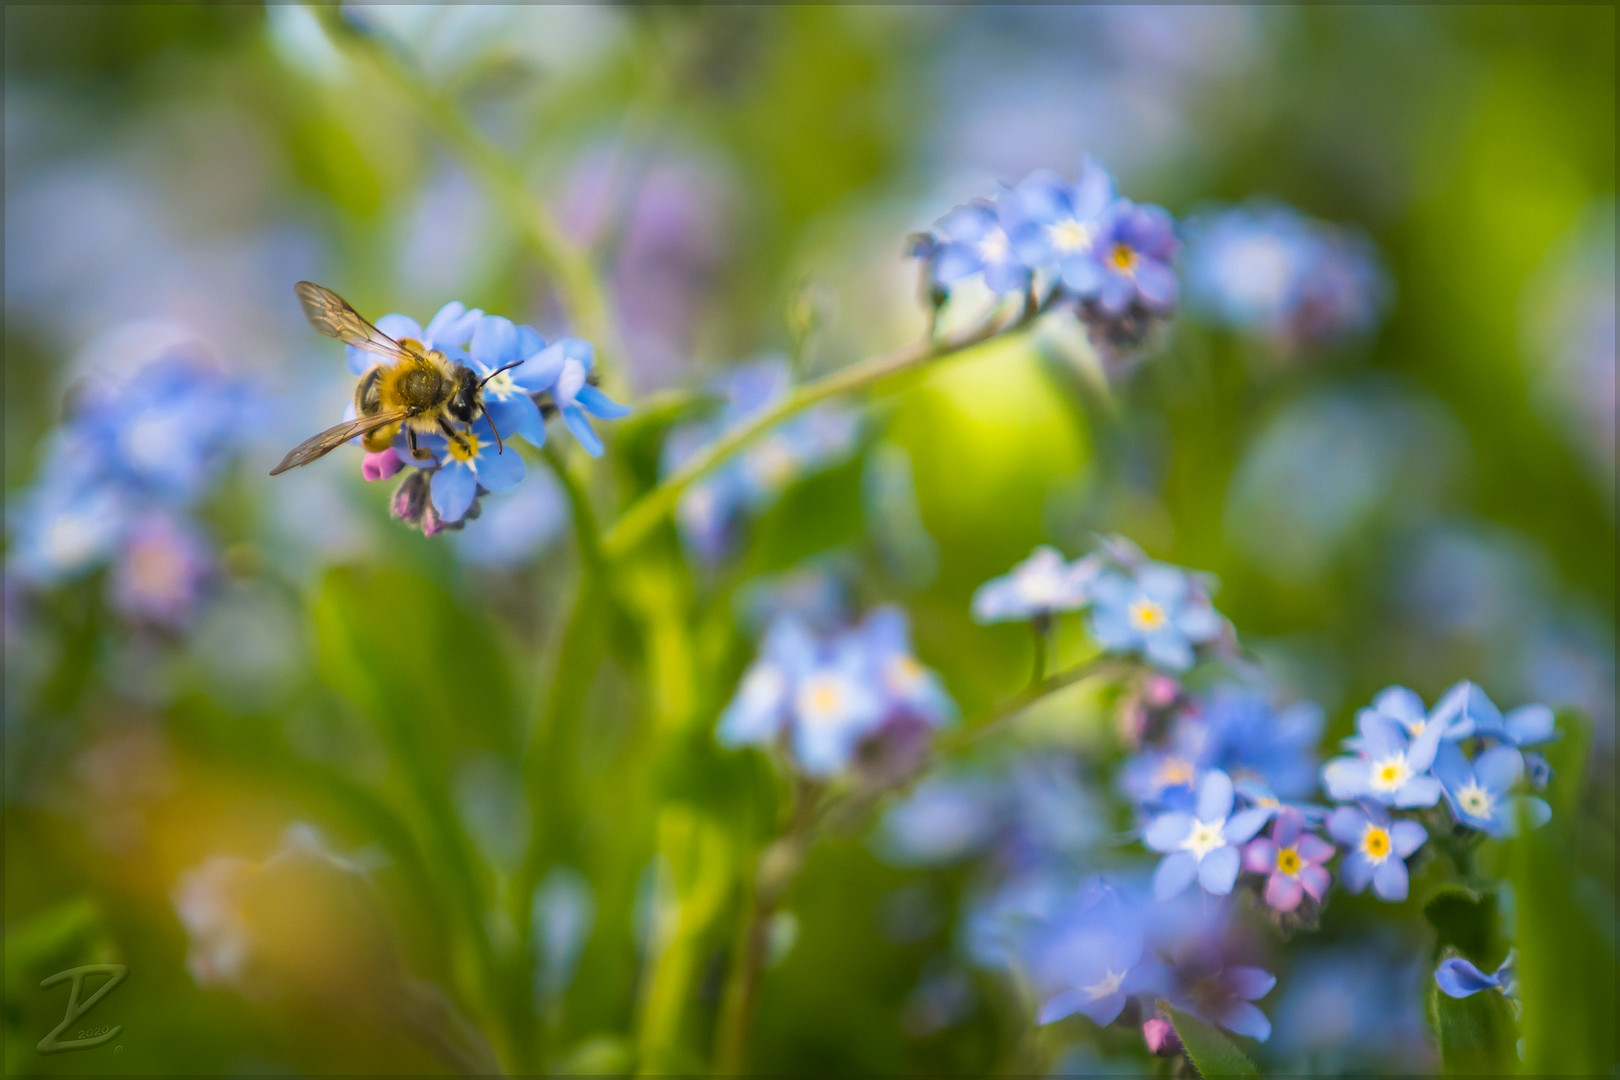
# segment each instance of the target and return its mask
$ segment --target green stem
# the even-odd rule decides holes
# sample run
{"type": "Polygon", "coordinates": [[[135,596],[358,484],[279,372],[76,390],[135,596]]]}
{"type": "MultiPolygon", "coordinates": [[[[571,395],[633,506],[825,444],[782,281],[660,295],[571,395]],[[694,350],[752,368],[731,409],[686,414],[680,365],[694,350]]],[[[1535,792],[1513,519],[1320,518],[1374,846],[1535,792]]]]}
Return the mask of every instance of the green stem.
{"type": "Polygon", "coordinates": [[[509,159],[477,132],[458,109],[433,88],[426,76],[410,70],[386,45],[344,21],[333,9],[326,9],[324,24],[330,38],[353,55],[363,55],[451,147],[509,221],[515,223],[524,242],[538,262],[556,278],[564,304],[570,309],[581,336],[595,343],[600,352],[612,351],[613,330],[605,294],[588,253],[569,241],[540,206],[509,159]]]}
{"type": "Polygon", "coordinates": [[[802,865],[818,818],[817,808],[821,787],[803,779],[796,782],[793,807],[787,829],[761,853],[748,893],[741,934],[734,953],[734,963],[728,977],[716,1041],[714,1074],[722,1075],[742,1074],[746,1066],[747,1040],[769,945],[769,925],[802,865]]]}
{"type": "Polygon", "coordinates": [[[1103,673],[1126,662],[1109,655],[1098,655],[1078,664],[1038,680],[1030,686],[972,720],[936,743],[936,754],[949,754],[970,745],[998,728],[1044,698],[1095,675],[1103,673]]]}
{"type": "Polygon", "coordinates": [[[738,423],[630,506],[602,538],[605,559],[615,561],[636,547],[671,512],[686,489],[718,468],[731,456],[780,423],[822,401],[872,385],[884,379],[964,351],[1001,334],[1024,329],[1053,304],[1051,296],[1046,302],[1009,318],[998,313],[977,326],[947,338],[913,343],[862,361],[801,386],[783,398],[738,423]]]}
{"type": "Polygon", "coordinates": [[[583,567],[587,573],[596,574],[603,569],[603,559],[601,535],[594,512],[583,484],[570,468],[554,445],[548,442],[541,452],[543,458],[562,485],[571,510],[570,515],[583,567]]]}
{"type": "Polygon", "coordinates": [[[1051,631],[1051,620],[1049,616],[1038,616],[1030,622],[1033,635],[1033,671],[1030,686],[1037,686],[1044,680],[1047,670],[1049,646],[1049,638],[1051,631]]]}

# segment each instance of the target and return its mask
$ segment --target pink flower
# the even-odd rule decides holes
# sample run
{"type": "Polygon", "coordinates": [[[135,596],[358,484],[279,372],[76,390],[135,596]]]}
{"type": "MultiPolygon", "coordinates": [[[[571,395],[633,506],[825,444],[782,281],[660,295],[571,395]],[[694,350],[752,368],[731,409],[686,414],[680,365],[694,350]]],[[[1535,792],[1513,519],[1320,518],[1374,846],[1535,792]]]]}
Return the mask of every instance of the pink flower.
{"type": "Polygon", "coordinates": [[[1304,829],[1305,819],[1299,811],[1286,807],[1276,816],[1269,838],[1258,838],[1246,846],[1243,859],[1245,870],[1268,875],[1264,896],[1265,902],[1275,910],[1287,912],[1297,908],[1305,894],[1320,904],[1330,882],[1329,872],[1322,866],[1336,852],[1334,846],[1319,836],[1304,829]]]}

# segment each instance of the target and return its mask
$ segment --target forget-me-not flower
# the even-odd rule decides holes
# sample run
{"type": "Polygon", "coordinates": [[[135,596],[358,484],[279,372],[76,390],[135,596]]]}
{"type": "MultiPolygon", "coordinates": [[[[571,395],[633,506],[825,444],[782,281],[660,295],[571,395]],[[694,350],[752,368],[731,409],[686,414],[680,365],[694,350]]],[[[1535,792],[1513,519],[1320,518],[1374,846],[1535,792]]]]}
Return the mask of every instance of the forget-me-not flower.
{"type": "Polygon", "coordinates": [[[630,408],[613,401],[598,388],[588,383],[588,374],[594,363],[594,346],[579,338],[562,338],[547,346],[530,359],[540,372],[548,371],[555,366],[558,371],[556,381],[550,388],[553,398],[568,429],[591,456],[599,456],[605,451],[602,443],[589,421],[592,416],[602,419],[617,419],[629,414],[630,408]]]}
{"type": "Polygon", "coordinates": [[[1107,212],[1115,200],[1114,182],[1107,170],[1089,157],[1083,162],[1078,181],[1071,186],[1064,178],[1048,170],[1039,170],[1015,186],[1018,220],[1011,234],[1013,249],[1027,267],[1054,269],[1071,289],[1081,289],[1094,279],[1094,249],[1107,212]]]}
{"type": "Polygon", "coordinates": [[[1323,783],[1332,798],[1340,801],[1366,797],[1384,804],[1405,808],[1433,806],[1441,796],[1441,783],[1428,774],[1443,736],[1443,727],[1437,724],[1428,725],[1417,735],[1409,738],[1401,722],[1374,710],[1362,710],[1358,717],[1358,735],[1344,744],[1359,756],[1334,758],[1323,767],[1323,783]]]}
{"type": "Polygon", "coordinates": [[[1098,878],[1083,885],[1078,902],[1064,909],[1033,936],[1027,960],[1042,998],[1038,1023],[1047,1024],[1079,1012],[1100,1026],[1111,1024],[1122,1012],[1129,994],[1158,988],[1163,979],[1162,967],[1146,948],[1141,915],[1112,887],[1098,878]]]}
{"type": "Polygon", "coordinates": [[[1338,807],[1328,818],[1328,832],[1346,850],[1340,869],[1343,882],[1351,893],[1359,894],[1371,883],[1376,894],[1385,901],[1396,902],[1404,900],[1408,894],[1409,878],[1405,860],[1427,841],[1427,831],[1414,820],[1393,820],[1383,806],[1369,800],[1364,800],[1358,805],[1338,807]]]}
{"type": "Polygon", "coordinates": [[[1476,735],[1521,748],[1553,740],[1557,737],[1554,712],[1545,704],[1527,704],[1511,710],[1505,716],[1477,684],[1464,680],[1449,690],[1435,709],[1436,721],[1446,717],[1453,729],[1460,730],[1466,735],[1476,735]]]}
{"type": "Polygon", "coordinates": [[[498,452],[494,433],[487,420],[481,417],[468,430],[458,431],[455,441],[443,436],[419,437],[419,444],[434,453],[439,465],[431,473],[430,488],[433,507],[445,524],[462,521],[481,489],[498,493],[510,490],[524,479],[526,468],[522,455],[514,451],[498,452]]]}
{"type": "Polygon", "coordinates": [[[1523,812],[1534,828],[1550,819],[1550,807],[1538,797],[1514,797],[1512,790],[1524,773],[1521,752],[1509,745],[1497,745],[1483,751],[1471,763],[1458,744],[1446,743],[1441,746],[1433,768],[1434,775],[1441,781],[1447,802],[1459,823],[1498,837],[1512,835],[1517,829],[1517,815],[1523,812]]]}
{"type": "Polygon", "coordinates": [[[1145,828],[1144,841],[1149,848],[1166,854],[1155,872],[1153,886],[1155,898],[1163,901],[1181,893],[1196,878],[1205,891],[1215,895],[1230,894],[1240,869],[1240,855],[1237,846],[1253,837],[1268,816],[1253,807],[1234,813],[1234,790],[1229,776],[1218,770],[1210,770],[1199,784],[1195,809],[1190,813],[1172,811],[1158,816],[1145,828]]]}
{"type": "Polygon", "coordinates": [[[935,279],[944,286],[976,273],[981,274],[986,285],[991,291],[1001,294],[1025,290],[1031,279],[1030,268],[1019,259],[1008,231],[1018,226],[1019,199],[1011,190],[1003,190],[994,201],[976,199],[955,208],[936,224],[944,239],[933,253],[935,279]]]}
{"type": "Polygon", "coordinates": [[[1257,967],[1226,964],[1215,946],[1205,943],[1176,955],[1173,966],[1170,1000],[1198,1018],[1232,1032],[1264,1042],[1270,1037],[1271,1024],[1262,1011],[1251,1002],[1267,995],[1276,984],[1276,976],[1257,967]]]}
{"type": "Polygon", "coordinates": [[[1080,299],[1094,302],[1105,316],[1119,317],[1137,306],[1159,317],[1173,313],[1178,295],[1177,279],[1170,263],[1178,246],[1171,217],[1162,208],[1121,199],[1114,202],[1099,228],[1090,259],[1076,265],[1074,274],[1065,273],[1065,285],[1080,299]]]}
{"type": "Polygon", "coordinates": [[[501,316],[484,315],[473,331],[469,351],[469,363],[485,381],[482,388],[483,400],[491,420],[504,440],[520,436],[535,446],[543,446],[546,435],[544,421],[535,397],[553,387],[560,377],[565,359],[561,352],[543,353],[547,343],[531,326],[519,326],[501,316]]]}
{"type": "Polygon", "coordinates": [[[1180,568],[1161,563],[1147,562],[1125,571],[1108,570],[1099,574],[1091,587],[1092,597],[1090,628],[1093,636],[1106,652],[1139,653],[1149,661],[1176,673],[1192,667],[1197,646],[1216,640],[1226,624],[1212,606],[1202,585],[1180,568]]]}
{"type": "Polygon", "coordinates": [[[984,623],[1041,618],[1065,611],[1079,610],[1090,598],[1089,588],[1100,568],[1099,561],[1092,555],[1069,564],[1057,549],[1047,545],[1036,547],[1032,555],[1004,576],[992,579],[979,587],[971,601],[974,620],[984,623]]]}
{"type": "Polygon", "coordinates": [[[1331,879],[1323,864],[1335,854],[1334,846],[1306,829],[1306,818],[1298,810],[1284,809],[1276,814],[1269,837],[1256,838],[1245,847],[1243,853],[1243,869],[1268,876],[1263,898],[1268,905],[1279,912],[1293,911],[1307,894],[1319,904],[1324,897],[1331,879]]]}

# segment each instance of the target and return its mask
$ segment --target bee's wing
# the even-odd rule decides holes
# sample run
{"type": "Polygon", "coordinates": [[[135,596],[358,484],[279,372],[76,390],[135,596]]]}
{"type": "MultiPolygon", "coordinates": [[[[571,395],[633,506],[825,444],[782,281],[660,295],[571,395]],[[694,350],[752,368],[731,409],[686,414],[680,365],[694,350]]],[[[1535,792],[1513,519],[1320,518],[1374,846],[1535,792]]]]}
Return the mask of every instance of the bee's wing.
{"type": "Polygon", "coordinates": [[[398,408],[355,418],[332,427],[306,440],[290,451],[278,465],[269,472],[273,476],[316,460],[355,437],[360,436],[404,419],[412,413],[406,408],[398,408]]]}
{"type": "Polygon", "coordinates": [[[328,288],[309,281],[300,281],[295,284],[295,290],[307,319],[318,332],[363,350],[397,360],[407,355],[404,350],[396,341],[380,331],[337,294],[328,288]]]}

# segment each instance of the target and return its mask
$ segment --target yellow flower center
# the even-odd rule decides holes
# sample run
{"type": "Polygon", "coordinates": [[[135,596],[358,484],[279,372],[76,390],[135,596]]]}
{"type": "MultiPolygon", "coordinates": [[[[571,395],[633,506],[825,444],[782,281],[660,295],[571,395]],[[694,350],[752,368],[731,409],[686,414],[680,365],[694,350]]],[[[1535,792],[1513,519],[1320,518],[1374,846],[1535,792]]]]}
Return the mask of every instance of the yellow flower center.
{"type": "Polygon", "coordinates": [[[798,709],[801,721],[812,725],[833,720],[843,706],[843,691],[838,678],[828,675],[813,678],[801,691],[798,700],[798,709]]]}
{"type": "Polygon", "coordinates": [[[1410,778],[1411,770],[1402,754],[1396,753],[1373,764],[1371,783],[1374,790],[1385,793],[1391,793],[1398,789],[1410,778]]]}
{"type": "Polygon", "coordinates": [[[1389,832],[1380,826],[1369,824],[1362,838],[1361,847],[1364,854],[1375,864],[1383,862],[1389,855],[1391,850],[1391,842],[1389,832]]]}
{"type": "Polygon", "coordinates": [[[1277,854],[1276,867],[1279,872],[1292,877],[1297,874],[1301,866],[1302,861],[1296,849],[1292,847],[1279,849],[1277,854]]]}
{"type": "Polygon", "coordinates": [[[1144,597],[1136,600],[1129,606],[1128,615],[1131,624],[1137,629],[1143,631],[1152,631],[1164,626],[1167,621],[1167,616],[1162,606],[1144,597]]]}
{"type": "Polygon", "coordinates": [[[1091,242],[1091,229],[1074,219],[1068,219],[1049,226],[1049,234],[1053,245],[1060,253],[1071,253],[1087,249],[1091,242]]]}
{"type": "Polygon", "coordinates": [[[1121,243],[1116,243],[1110,249],[1108,259],[1119,272],[1128,273],[1132,272],[1138,260],[1138,254],[1128,245],[1121,243]]]}
{"type": "Polygon", "coordinates": [[[470,431],[458,433],[460,437],[449,440],[449,452],[456,459],[465,462],[473,461],[478,455],[479,442],[476,435],[470,431]]]}
{"type": "Polygon", "coordinates": [[[891,662],[887,673],[890,687],[899,692],[906,692],[917,688],[923,681],[925,670],[920,663],[910,656],[901,655],[895,657],[891,662]]]}
{"type": "Polygon", "coordinates": [[[1163,786],[1191,785],[1193,779],[1194,771],[1190,762],[1179,758],[1169,758],[1162,763],[1157,774],[1158,779],[1163,786]]]}

